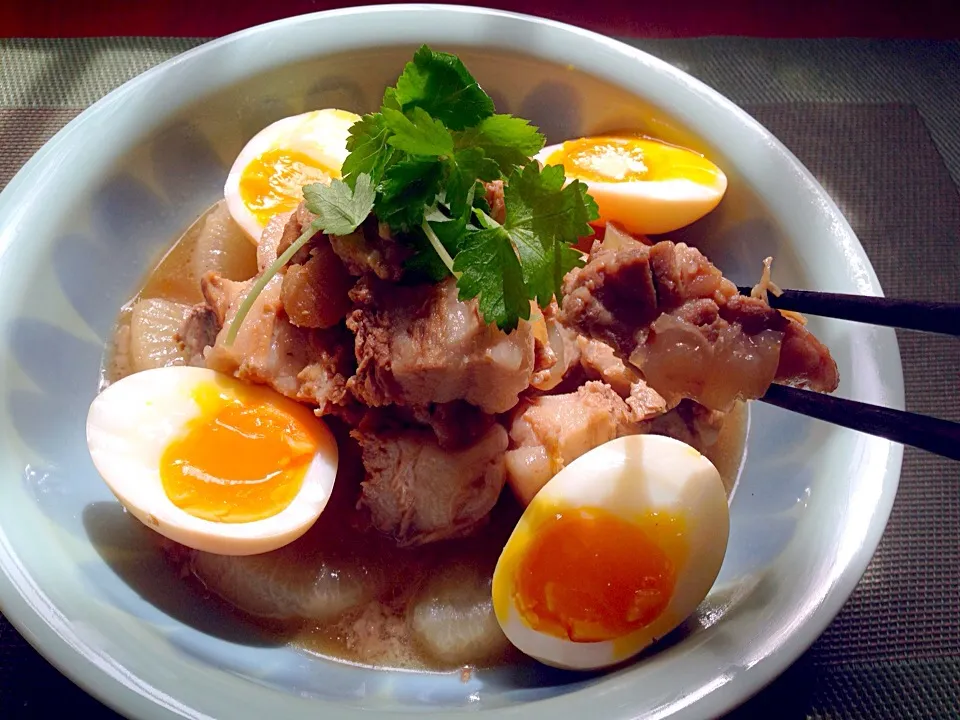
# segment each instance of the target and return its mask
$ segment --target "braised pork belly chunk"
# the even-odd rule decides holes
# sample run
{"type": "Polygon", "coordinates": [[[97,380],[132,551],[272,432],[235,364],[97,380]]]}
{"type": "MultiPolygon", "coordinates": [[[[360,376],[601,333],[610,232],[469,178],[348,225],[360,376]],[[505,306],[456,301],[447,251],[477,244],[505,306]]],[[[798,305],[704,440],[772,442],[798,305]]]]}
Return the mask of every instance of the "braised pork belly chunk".
{"type": "Polygon", "coordinates": [[[553,300],[542,312],[543,323],[533,317],[534,339],[534,371],[530,384],[534,389],[546,392],[552,391],[576,369],[581,361],[581,350],[577,333],[564,326],[558,319],[559,305],[553,300]]]}
{"type": "Polygon", "coordinates": [[[422,405],[463,400],[489,413],[500,413],[511,409],[530,384],[534,366],[534,339],[530,323],[523,323],[513,332],[508,334],[483,321],[474,302],[460,302],[453,277],[434,286],[427,284],[408,286],[386,283],[368,275],[360,280],[351,292],[356,308],[347,318],[347,326],[356,336],[357,372],[348,385],[361,402],[372,407],[387,405],[422,405]]]}
{"type": "Polygon", "coordinates": [[[636,432],[636,419],[624,400],[607,384],[591,380],[572,393],[540,396],[525,402],[514,415],[510,428],[511,449],[506,455],[506,465],[511,488],[522,503],[527,504],[547,481],[568,464],[588,451],[619,436],[636,432]]]}
{"type": "Polygon", "coordinates": [[[281,299],[284,309],[292,323],[300,327],[328,329],[340,323],[352,306],[348,294],[355,281],[347,272],[341,260],[333,251],[328,239],[323,238],[310,252],[302,264],[291,264],[284,275],[281,291],[281,299]]]}
{"type": "Polygon", "coordinates": [[[281,299],[284,276],[278,275],[272,278],[258,297],[232,343],[227,342],[230,325],[249,289],[251,282],[237,283],[210,274],[201,281],[204,295],[221,328],[214,343],[204,351],[204,366],[252,383],[268,385],[284,395],[316,406],[320,415],[341,412],[353,401],[347,390],[347,380],[353,373],[352,337],[341,325],[326,329],[302,328],[292,323],[283,308],[281,299]]]}
{"type": "Polygon", "coordinates": [[[691,400],[683,400],[669,412],[650,418],[638,426],[638,431],[671,437],[701,450],[714,444],[718,438],[727,415],[721,411],[711,410],[691,400]]]}
{"type": "Polygon", "coordinates": [[[828,393],[837,388],[839,378],[836,365],[829,352],[803,325],[771,308],[763,299],[742,296],[700,252],[684,244],[662,241],[651,247],[636,243],[613,251],[596,246],[585,266],[570,272],[565,280],[560,320],[585,336],[608,344],[623,359],[641,372],[648,385],[673,405],[685,397],[715,410],[729,410],[736,400],[759,398],[773,381],[828,393]]]}
{"type": "Polygon", "coordinates": [[[472,443],[459,449],[443,449],[432,429],[412,427],[402,429],[378,428],[370,429],[362,422],[351,434],[360,444],[366,477],[362,485],[360,507],[369,511],[373,527],[394,537],[400,546],[418,545],[468,534],[484,522],[497,501],[505,481],[504,453],[508,445],[507,433],[501,425],[493,424],[472,443]]]}

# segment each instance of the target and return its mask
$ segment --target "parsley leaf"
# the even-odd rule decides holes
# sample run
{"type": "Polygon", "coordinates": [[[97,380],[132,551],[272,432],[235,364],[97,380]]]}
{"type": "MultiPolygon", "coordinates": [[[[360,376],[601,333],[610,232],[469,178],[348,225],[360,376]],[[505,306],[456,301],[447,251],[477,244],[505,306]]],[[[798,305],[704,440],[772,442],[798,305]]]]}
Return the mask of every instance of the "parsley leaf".
{"type": "Polygon", "coordinates": [[[598,218],[596,203],[586,193],[586,186],[577,180],[564,187],[565,177],[561,166],[547,166],[541,171],[537,162],[530,162],[521,170],[516,170],[509,176],[504,189],[506,216],[504,226],[515,243],[523,268],[524,280],[541,306],[546,306],[555,294],[559,292],[563,276],[575,261],[571,252],[564,252],[564,248],[590,232],[588,221],[598,218]]]}
{"type": "Polygon", "coordinates": [[[597,218],[596,203],[586,194],[584,185],[576,181],[564,187],[565,178],[561,166],[548,166],[541,171],[538,162],[530,161],[521,169],[515,170],[506,180],[504,192],[506,217],[502,226],[481,210],[474,211],[483,230],[468,236],[468,241],[455,259],[454,268],[463,274],[458,283],[461,299],[480,295],[481,309],[487,322],[495,322],[503,329],[515,327],[518,317],[525,318],[512,295],[498,284],[498,273],[505,282],[517,267],[520,271],[519,291],[528,299],[535,298],[540,306],[545,306],[560,292],[563,276],[580,262],[580,256],[570,245],[580,236],[589,233],[588,221],[597,218]],[[480,240],[490,257],[478,258],[474,246],[480,240]],[[511,248],[512,258],[494,241],[511,248]],[[483,292],[494,297],[484,305],[483,292]]]}
{"type": "Polygon", "coordinates": [[[372,210],[376,193],[370,175],[362,174],[357,177],[353,190],[343,180],[333,180],[330,185],[315,183],[305,186],[303,190],[306,206],[308,210],[318,216],[316,223],[325,233],[335,235],[346,235],[354,231],[366,218],[372,210]]]}
{"type": "Polygon", "coordinates": [[[381,113],[365,115],[350,128],[346,146],[349,153],[343,163],[341,173],[345,182],[353,189],[359,174],[368,174],[375,186],[380,182],[385,168],[389,163],[392,153],[392,149],[386,145],[390,132],[381,113]]]}
{"type": "Polygon", "coordinates": [[[483,195],[483,185],[478,183],[467,195],[466,202],[461,215],[448,215],[436,204],[425,213],[423,233],[418,233],[414,242],[417,251],[415,255],[407,261],[406,266],[411,271],[423,274],[436,283],[451,274],[451,270],[426,236],[427,225],[449,257],[456,257],[473,229],[470,225],[474,204],[480,202],[486,205],[482,198],[478,198],[476,194],[483,195]]]}
{"type": "Polygon", "coordinates": [[[415,273],[426,275],[430,280],[437,282],[449,276],[452,272],[448,264],[449,258],[456,256],[466,235],[470,212],[468,207],[461,217],[450,217],[443,212],[438,205],[434,205],[425,213],[423,226],[412,236],[416,254],[406,262],[406,268],[415,273]],[[433,234],[434,238],[441,246],[447,257],[443,258],[433,243],[427,236],[428,232],[433,234]]]}
{"type": "Polygon", "coordinates": [[[494,112],[493,101],[481,88],[462,62],[456,55],[434,51],[425,45],[416,52],[412,61],[406,65],[396,84],[395,92],[385,94],[384,107],[395,102],[403,112],[418,106],[452,130],[461,130],[473,126],[494,112]]]}
{"type": "Polygon", "coordinates": [[[475,127],[458,134],[457,141],[458,147],[473,147],[480,148],[486,156],[495,161],[504,175],[508,174],[516,167],[525,165],[531,156],[543,149],[545,139],[536,128],[524,119],[505,114],[497,114],[486,118],[475,127]]]}
{"type": "Polygon", "coordinates": [[[385,107],[382,111],[385,125],[394,133],[386,141],[392,146],[404,152],[415,155],[444,156],[450,155],[454,152],[453,138],[443,123],[433,118],[421,108],[415,107],[408,116],[397,110],[385,107]]]}
{"type": "Polygon", "coordinates": [[[475,186],[472,207],[481,211],[489,215],[492,211],[486,197],[486,188],[482,183],[478,181],[475,186]]]}
{"type": "Polygon", "coordinates": [[[450,272],[421,229],[416,232],[411,232],[407,237],[408,244],[414,249],[414,255],[405,262],[405,271],[421,277],[432,282],[438,282],[449,276],[450,272]]]}
{"type": "Polygon", "coordinates": [[[458,150],[447,163],[448,172],[445,187],[445,200],[453,216],[460,216],[472,200],[471,193],[478,181],[491,181],[500,178],[500,173],[496,163],[485,155],[482,149],[473,147],[458,150]]]}
{"type": "Polygon", "coordinates": [[[319,231],[335,235],[346,235],[352,233],[369,215],[373,207],[376,192],[369,174],[360,174],[356,179],[353,190],[344,180],[333,180],[331,184],[315,183],[305,186],[303,191],[307,208],[318,216],[302,233],[255,281],[241,303],[230,325],[225,341],[227,346],[232,345],[244,320],[251,310],[256,299],[268,284],[303,246],[319,231]]]}
{"type": "Polygon", "coordinates": [[[429,222],[430,226],[444,247],[451,256],[456,256],[462,248],[467,235],[468,227],[471,216],[471,209],[468,205],[460,216],[448,217],[436,207],[424,217],[429,222]]]}
{"type": "Polygon", "coordinates": [[[392,87],[389,87],[385,89],[381,104],[383,108],[389,108],[397,110],[401,110],[401,104],[398,98],[396,88],[392,87]]]}
{"type": "Polygon", "coordinates": [[[407,230],[418,227],[422,222],[426,208],[432,205],[439,191],[443,177],[444,166],[437,158],[425,156],[410,156],[393,164],[385,171],[380,196],[376,204],[376,212],[379,220],[387,222],[393,230],[407,230]]]}
{"type": "Polygon", "coordinates": [[[454,271],[462,273],[457,283],[461,301],[477,297],[480,311],[486,323],[495,323],[503,330],[509,332],[516,328],[520,319],[530,319],[530,298],[523,279],[523,272],[509,235],[503,227],[497,226],[471,232],[454,261],[454,271]]]}

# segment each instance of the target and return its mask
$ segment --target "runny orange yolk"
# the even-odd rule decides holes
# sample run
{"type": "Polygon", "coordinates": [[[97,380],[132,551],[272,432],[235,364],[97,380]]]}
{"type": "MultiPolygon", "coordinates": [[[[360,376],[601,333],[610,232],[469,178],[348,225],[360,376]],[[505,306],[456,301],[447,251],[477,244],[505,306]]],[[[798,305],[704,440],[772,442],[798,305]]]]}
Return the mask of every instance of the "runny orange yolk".
{"type": "Polygon", "coordinates": [[[302,187],[313,182],[328,182],[332,179],[341,177],[339,171],[325,167],[306,154],[295,150],[272,149],[258,156],[244,169],[239,181],[239,193],[244,204],[263,226],[276,214],[295,210],[302,197],[302,187]]]}
{"type": "Polygon", "coordinates": [[[251,522],[275,515],[287,507],[300,490],[307,469],[322,440],[312,423],[317,422],[308,409],[295,406],[282,407],[266,389],[252,388],[235,391],[202,386],[193,396],[201,409],[200,415],[189,423],[184,434],[171,442],[161,457],[160,472],[163,489],[173,503],[190,514],[203,519],[231,523],[251,522]]]}
{"type": "Polygon", "coordinates": [[[649,624],[661,615],[670,601],[676,582],[676,559],[681,535],[679,520],[654,514],[631,522],[598,507],[559,512],[546,519],[536,529],[515,573],[515,605],[527,625],[537,631],[578,642],[598,642],[622,637],[649,624]]]}
{"type": "Polygon", "coordinates": [[[566,176],[590,182],[662,181],[677,179],[686,179],[702,185],[714,185],[718,172],[717,167],[702,156],[686,149],[638,136],[597,136],[577,139],[565,142],[547,158],[546,165],[563,165],[566,176]]]}

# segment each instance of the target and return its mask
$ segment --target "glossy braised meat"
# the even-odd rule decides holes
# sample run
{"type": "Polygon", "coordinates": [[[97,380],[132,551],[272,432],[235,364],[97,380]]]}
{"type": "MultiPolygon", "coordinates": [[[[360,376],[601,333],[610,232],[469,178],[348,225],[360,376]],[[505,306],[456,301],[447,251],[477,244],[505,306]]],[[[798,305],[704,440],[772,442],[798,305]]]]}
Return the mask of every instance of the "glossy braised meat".
{"type": "Polygon", "coordinates": [[[636,369],[624,363],[622,359],[617,356],[613,348],[604,342],[580,335],[577,340],[581,366],[590,379],[602,381],[609,385],[622,397],[629,396],[632,385],[642,379],[636,369]]]}
{"type": "MultiPolygon", "coordinates": [[[[391,237],[388,228],[380,226],[371,215],[354,233],[343,236],[336,236],[317,233],[291,258],[290,264],[304,265],[318,247],[329,246],[340,259],[347,272],[355,278],[371,272],[382,280],[397,281],[403,276],[403,262],[409,257],[410,251],[391,237]]],[[[302,234],[317,217],[306,208],[305,203],[300,203],[296,210],[288,215],[280,215],[270,222],[279,222],[278,229],[273,229],[268,241],[267,235],[262,236],[258,247],[262,247],[265,242],[274,246],[274,258],[286,251],[302,234]]],[[[271,228],[269,223],[266,232],[271,228]]]]}
{"type": "Polygon", "coordinates": [[[204,351],[205,367],[254,383],[269,385],[283,395],[318,406],[319,415],[342,411],[352,402],[345,385],[353,370],[352,338],[342,326],[325,330],[301,328],[292,324],[283,310],[281,299],[283,276],[278,275],[271,279],[254,303],[232,345],[225,344],[230,322],[235,315],[251,283],[229,281],[211,273],[202,278],[202,291],[221,328],[213,345],[204,351]]]}
{"type": "Polygon", "coordinates": [[[624,363],[616,354],[612,347],[600,341],[580,336],[577,339],[580,352],[580,363],[589,379],[600,380],[607,384],[625,400],[634,417],[640,420],[650,419],[662,414],[672,407],[660,394],[650,387],[634,368],[624,363]]]}
{"type": "Polygon", "coordinates": [[[463,401],[455,401],[422,406],[413,406],[391,405],[378,408],[370,408],[365,410],[362,420],[364,431],[381,434],[400,431],[413,426],[419,426],[432,430],[440,447],[445,450],[461,449],[475,443],[496,421],[496,417],[483,412],[478,408],[463,401]]]}
{"type": "Polygon", "coordinates": [[[514,415],[510,427],[511,448],[506,455],[506,467],[511,488],[522,503],[527,504],[546,482],[568,464],[588,451],[621,435],[634,434],[637,430],[637,419],[623,399],[607,384],[591,380],[572,393],[536,397],[525,402],[514,415]]]}
{"type": "Polygon", "coordinates": [[[445,450],[440,447],[433,432],[423,427],[392,431],[370,430],[362,424],[350,433],[359,443],[366,472],[359,507],[366,509],[375,528],[394,537],[400,546],[413,546],[467,535],[483,523],[496,503],[505,482],[504,453],[508,445],[507,434],[501,425],[493,424],[472,444],[460,450],[445,450]]]}
{"type": "Polygon", "coordinates": [[[543,324],[534,324],[534,372],[530,383],[533,388],[546,392],[553,390],[570,375],[571,371],[578,367],[581,360],[577,334],[561,324],[558,318],[559,308],[555,300],[542,310],[543,324]]]}
{"type": "Polygon", "coordinates": [[[530,324],[523,321],[515,332],[507,334],[482,320],[475,301],[460,302],[452,277],[436,285],[405,286],[381,282],[368,275],[350,293],[357,307],[347,318],[347,327],[356,334],[356,375],[350,381],[350,388],[360,402],[371,407],[393,404],[416,406],[464,400],[489,413],[505,412],[517,403],[519,394],[530,385],[534,364],[534,338],[530,324]]]}
{"type": "Polygon", "coordinates": [[[652,247],[634,243],[615,250],[595,246],[588,263],[566,276],[560,320],[588,337],[606,342],[641,372],[648,384],[672,404],[686,397],[714,409],[728,411],[736,400],[761,397],[773,381],[826,392],[836,389],[839,379],[836,366],[828,350],[803,326],[773,309],[761,299],[743,296],[697,249],[663,240],[652,247]]]}
{"type": "Polygon", "coordinates": [[[641,424],[640,428],[641,432],[671,437],[692,446],[702,451],[716,442],[726,417],[726,413],[709,409],[690,400],[684,399],[670,412],[658,416],[641,424]]]}
{"type": "Polygon", "coordinates": [[[346,270],[341,260],[333,251],[328,241],[324,237],[310,251],[303,264],[292,264],[287,267],[283,277],[281,300],[285,311],[291,322],[299,327],[328,329],[340,323],[352,306],[348,293],[356,280],[346,270]]]}
{"type": "Polygon", "coordinates": [[[330,241],[334,250],[352,275],[361,276],[370,273],[384,281],[397,281],[403,276],[404,262],[410,255],[410,250],[393,239],[387,227],[379,225],[372,216],[364,224],[353,233],[343,236],[330,236],[330,241]]]}
{"type": "Polygon", "coordinates": [[[626,399],[621,398],[608,384],[591,380],[572,393],[540,396],[526,401],[515,413],[510,424],[510,447],[505,456],[508,483],[520,502],[526,505],[551,478],[570,463],[593,448],[621,436],[648,433],[669,436],[702,450],[714,444],[725,419],[726,413],[709,409],[689,400],[683,400],[670,411],[663,411],[663,399],[651,390],[647,389],[656,399],[654,408],[644,401],[636,385],[626,399]]]}

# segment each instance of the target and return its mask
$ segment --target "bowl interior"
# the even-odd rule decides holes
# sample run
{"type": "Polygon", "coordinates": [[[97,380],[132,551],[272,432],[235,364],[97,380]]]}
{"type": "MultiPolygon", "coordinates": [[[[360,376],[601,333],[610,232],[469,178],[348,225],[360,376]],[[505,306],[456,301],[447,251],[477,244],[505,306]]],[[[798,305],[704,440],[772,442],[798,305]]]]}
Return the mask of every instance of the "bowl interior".
{"type": "MultiPolygon", "coordinates": [[[[222,51],[218,63],[186,63],[108,103],[101,123],[68,129],[56,150],[19,181],[16,208],[8,201],[0,230],[11,238],[0,264],[0,523],[8,552],[22,572],[46,618],[55,616],[88,660],[161,708],[220,716],[257,711],[315,714],[324,699],[342,708],[429,710],[512,707],[573,692],[588,699],[629,685],[641,704],[610,713],[686,706],[775,653],[823,600],[869,537],[890,487],[883,474],[897,459],[888,444],[754,403],[746,459],[733,503],[729,552],[715,587],[695,617],[638,662],[606,675],[586,676],[533,668],[480,671],[465,681],[458,675],[385,672],[341,664],[264,640],[235,618],[225,617],[180,583],[158,556],[150,533],[122,511],[90,463],[84,437],[85,412],[97,389],[98,366],[116,314],[161,252],[221,193],[227,170],[244,142],[263,126],[283,116],[324,106],[371,112],[416,46],[400,44],[278,60],[270,68],[217,78],[220,66],[250,49],[222,51]],[[166,105],[155,98],[178,97],[178,86],[201,70],[217,88],[166,105]]],[[[502,111],[531,118],[553,142],[602,130],[632,128],[704,152],[728,173],[730,190],[717,212],[681,233],[740,285],[756,281],[764,256],[775,255],[775,277],[783,286],[869,292],[875,280],[830,234],[849,232],[812,190],[797,195],[798,177],[758,129],[756,147],[726,144],[689,110],[566,63],[500,50],[436,43],[437,48],[458,52],[502,111]],[[795,193],[796,217],[785,210],[785,192],[795,193]]],[[[843,377],[842,393],[876,402],[897,401],[898,357],[890,358],[890,337],[836,322],[810,320],[814,330],[832,348],[843,377]]]]}

